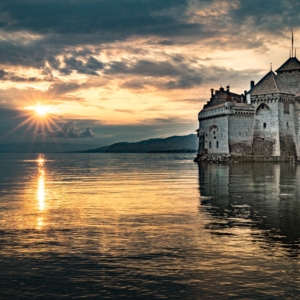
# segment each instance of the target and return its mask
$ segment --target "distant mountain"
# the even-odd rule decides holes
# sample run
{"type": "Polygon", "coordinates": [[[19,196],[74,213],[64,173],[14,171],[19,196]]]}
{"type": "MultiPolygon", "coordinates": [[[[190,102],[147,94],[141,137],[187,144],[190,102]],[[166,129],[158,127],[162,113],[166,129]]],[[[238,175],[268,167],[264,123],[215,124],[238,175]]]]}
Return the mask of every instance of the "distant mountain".
{"type": "Polygon", "coordinates": [[[139,142],[131,143],[126,142],[116,143],[109,146],[93,149],[82,151],[75,151],[82,153],[150,153],[165,153],[194,152],[198,149],[198,140],[196,134],[191,134],[186,136],[174,136],[166,138],[156,138],[145,140],[139,142]]]}

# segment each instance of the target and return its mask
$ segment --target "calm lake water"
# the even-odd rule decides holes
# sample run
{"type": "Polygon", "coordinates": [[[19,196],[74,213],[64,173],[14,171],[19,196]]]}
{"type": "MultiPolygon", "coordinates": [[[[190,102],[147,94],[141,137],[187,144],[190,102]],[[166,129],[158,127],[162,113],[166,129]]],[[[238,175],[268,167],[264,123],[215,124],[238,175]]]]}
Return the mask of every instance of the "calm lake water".
{"type": "Polygon", "coordinates": [[[0,299],[124,299],[128,298],[151,299],[300,299],[299,245],[300,241],[300,165],[288,164],[273,164],[199,165],[192,162],[194,154],[0,154],[0,299]]]}

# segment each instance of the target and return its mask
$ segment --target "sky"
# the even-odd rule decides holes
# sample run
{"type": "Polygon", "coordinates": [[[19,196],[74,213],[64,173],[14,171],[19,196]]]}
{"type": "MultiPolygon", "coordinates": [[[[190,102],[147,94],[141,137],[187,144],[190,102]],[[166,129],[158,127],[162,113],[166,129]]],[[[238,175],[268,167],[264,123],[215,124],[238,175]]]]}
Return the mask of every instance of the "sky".
{"type": "Polygon", "coordinates": [[[288,59],[291,46],[291,32],[293,28],[295,47],[300,46],[300,0],[101,0],[0,0],[0,143],[29,142],[39,141],[65,143],[81,143],[102,146],[121,141],[137,141],[150,138],[194,133],[198,126],[197,115],[210,96],[210,89],[230,85],[231,91],[241,94],[248,89],[251,80],[257,81],[270,70],[270,62],[275,70],[288,59]]]}

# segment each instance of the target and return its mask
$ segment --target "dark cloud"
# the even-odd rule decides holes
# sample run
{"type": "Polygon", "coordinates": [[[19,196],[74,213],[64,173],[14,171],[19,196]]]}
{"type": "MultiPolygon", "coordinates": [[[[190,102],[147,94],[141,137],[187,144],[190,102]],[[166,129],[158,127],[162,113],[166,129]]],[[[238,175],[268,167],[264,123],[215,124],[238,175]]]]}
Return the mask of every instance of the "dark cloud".
{"type": "MultiPolygon", "coordinates": [[[[119,73],[127,74],[147,76],[161,77],[172,76],[178,76],[183,72],[179,68],[180,66],[173,64],[168,61],[158,61],[140,60],[134,63],[127,61],[111,62],[110,67],[105,73],[108,74],[121,74],[119,73]]],[[[188,71],[193,72],[193,69],[191,69],[187,66],[184,67],[188,71]]]]}
{"type": "Polygon", "coordinates": [[[90,138],[95,136],[95,135],[92,131],[91,127],[86,127],[83,131],[77,127],[76,122],[72,120],[71,120],[66,123],[58,130],[45,132],[46,133],[40,133],[40,135],[45,134],[52,137],[61,138],[90,138]]]}
{"type": "Polygon", "coordinates": [[[6,81],[21,82],[30,82],[41,81],[48,80],[46,81],[51,81],[52,79],[48,77],[49,78],[40,78],[32,77],[20,76],[13,74],[15,73],[9,72],[4,71],[6,70],[0,69],[0,80],[6,81]]]}
{"type": "Polygon", "coordinates": [[[66,83],[57,83],[53,84],[48,88],[47,93],[51,95],[64,95],[68,93],[74,92],[80,89],[81,85],[80,85],[76,83],[68,82],[66,83]]]}
{"type": "Polygon", "coordinates": [[[172,63],[172,61],[157,61],[141,60],[134,63],[126,61],[114,62],[110,64],[110,68],[104,72],[107,74],[117,75],[128,74],[135,76],[140,76],[156,78],[172,78],[171,80],[161,81],[154,81],[150,79],[146,80],[142,83],[140,79],[127,81],[122,84],[121,87],[126,88],[132,88],[136,89],[140,88],[144,88],[145,85],[153,85],[165,89],[184,89],[193,87],[199,85],[202,81],[202,75],[197,72],[197,69],[191,68],[189,62],[183,62],[179,64],[172,63]]]}
{"type": "Polygon", "coordinates": [[[91,56],[85,64],[81,59],[77,59],[73,57],[69,57],[64,59],[64,63],[66,64],[66,68],[61,68],[60,71],[66,75],[68,75],[74,70],[81,74],[96,75],[97,77],[98,73],[94,70],[102,69],[103,68],[103,64],[91,56]]]}
{"type": "MultiPolygon", "coordinates": [[[[67,1],[53,0],[49,1],[27,0],[0,1],[0,15],[1,19],[0,28],[9,34],[14,35],[0,40],[0,64],[20,65],[38,68],[44,68],[47,61],[52,69],[58,70],[65,75],[70,75],[73,70],[83,74],[98,75],[97,71],[103,68],[104,64],[92,56],[94,52],[89,49],[89,45],[102,45],[103,43],[126,40],[130,37],[137,36],[145,37],[162,36],[165,41],[173,37],[185,37],[199,35],[199,24],[191,23],[186,14],[189,7],[189,0],[154,0],[150,1],[140,0],[99,0],[85,0],[67,1]],[[61,65],[58,55],[64,56],[65,67],[61,65]],[[87,61],[83,61],[81,57],[89,57],[87,61]],[[80,45],[80,50],[73,49],[80,45]]],[[[178,43],[175,38],[173,44],[178,43]]]]}
{"type": "Polygon", "coordinates": [[[117,77],[123,78],[123,75],[130,75],[132,79],[124,81],[120,86],[121,88],[136,89],[145,89],[146,86],[153,86],[162,89],[170,90],[173,89],[188,89],[196,87],[203,83],[207,84],[222,80],[225,85],[228,83],[233,83],[237,84],[249,81],[252,79],[257,80],[260,75],[257,74],[262,71],[257,69],[237,71],[233,69],[229,69],[222,67],[213,66],[195,65],[195,61],[178,56],[176,59],[170,57],[170,61],[152,61],[142,60],[134,62],[125,61],[113,62],[105,72],[107,74],[113,75],[117,77]]]}
{"type": "Polygon", "coordinates": [[[292,0],[243,0],[239,1],[239,5],[231,7],[229,13],[232,18],[239,24],[244,24],[249,22],[249,19],[251,22],[251,30],[264,31],[275,32],[279,33],[288,29],[288,30],[292,27],[296,27],[300,26],[300,2],[292,0]]]}
{"type": "Polygon", "coordinates": [[[176,44],[175,41],[168,40],[164,39],[165,40],[158,41],[157,44],[159,45],[170,46],[176,44]]]}
{"type": "Polygon", "coordinates": [[[43,34],[55,33],[56,34],[83,34],[104,33],[108,36],[118,38],[125,37],[134,34],[161,34],[161,28],[164,27],[164,31],[172,35],[195,26],[186,22],[180,22],[175,19],[182,18],[188,8],[188,0],[154,0],[150,1],[140,0],[99,0],[101,1],[91,0],[63,1],[57,0],[46,1],[32,0],[8,0],[1,3],[0,8],[4,17],[0,25],[6,30],[27,30],[43,34]]]}
{"type": "MultiPolygon", "coordinates": [[[[77,97],[77,99],[81,101],[83,100],[82,98],[78,98],[75,93],[75,95],[69,95],[67,94],[79,92],[81,90],[88,89],[94,87],[98,87],[104,84],[98,81],[81,83],[82,84],[80,84],[76,82],[68,81],[70,82],[62,82],[52,83],[48,88],[43,94],[48,96],[51,99],[55,100],[56,97],[61,98],[63,95],[63,99],[68,100],[67,96],[68,98],[69,96],[71,100],[72,98],[73,97],[77,97]]],[[[103,108],[99,105],[92,105],[99,108],[103,108]]],[[[89,104],[85,104],[86,106],[89,104]]]]}
{"type": "Polygon", "coordinates": [[[133,80],[129,80],[124,82],[120,85],[120,88],[128,89],[133,90],[140,90],[145,88],[144,82],[139,79],[131,79],[133,80]]]}
{"type": "Polygon", "coordinates": [[[167,82],[167,83],[162,86],[163,87],[167,89],[185,89],[192,88],[199,85],[202,81],[202,77],[198,74],[187,74],[180,76],[180,78],[176,81],[172,80],[167,82]]]}
{"type": "Polygon", "coordinates": [[[95,58],[91,56],[90,56],[88,60],[85,65],[86,68],[92,70],[99,70],[103,69],[105,65],[101,62],[95,58]]]}
{"type": "MultiPolygon", "coordinates": [[[[265,44],[270,38],[282,35],[292,27],[296,28],[300,26],[300,3],[294,0],[253,0],[231,1],[219,0],[211,1],[189,0],[113,0],[76,0],[72,1],[50,0],[43,1],[37,0],[5,0],[0,2],[0,28],[8,34],[17,35],[13,37],[3,38],[0,42],[0,64],[6,64],[28,66],[38,68],[44,68],[47,61],[51,69],[58,70],[64,75],[69,75],[74,71],[83,74],[96,76],[106,66],[92,55],[100,54],[90,49],[90,45],[99,46],[108,43],[123,41],[129,38],[144,37],[148,38],[150,43],[171,47],[183,43],[197,43],[203,41],[206,47],[228,50],[233,47],[259,49],[266,50],[265,44]],[[62,66],[58,56],[63,56],[66,66],[62,66]],[[203,16],[196,15],[198,10],[203,10],[203,16]],[[80,50],[73,49],[80,45],[80,50]]],[[[137,46],[132,52],[139,51],[137,46]]]]}
{"type": "Polygon", "coordinates": [[[8,73],[3,70],[0,70],[0,79],[3,80],[8,73]]]}

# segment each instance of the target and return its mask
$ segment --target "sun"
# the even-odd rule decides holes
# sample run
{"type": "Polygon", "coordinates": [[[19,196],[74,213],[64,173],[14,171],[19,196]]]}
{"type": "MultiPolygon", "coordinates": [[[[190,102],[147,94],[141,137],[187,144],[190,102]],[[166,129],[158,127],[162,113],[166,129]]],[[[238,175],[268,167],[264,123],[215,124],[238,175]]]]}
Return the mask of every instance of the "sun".
{"type": "Polygon", "coordinates": [[[46,107],[41,106],[37,106],[36,108],[35,106],[35,111],[38,115],[43,116],[47,113],[47,111],[46,107]]]}
{"type": "Polygon", "coordinates": [[[49,109],[47,106],[44,106],[39,104],[34,107],[33,108],[33,109],[38,116],[43,117],[47,115],[47,112],[48,114],[50,110],[49,109]]]}
{"type": "Polygon", "coordinates": [[[32,118],[41,119],[48,119],[53,117],[51,116],[57,112],[57,111],[54,107],[47,105],[39,103],[34,104],[36,105],[24,107],[25,110],[27,110],[31,111],[31,114],[32,118]]]}
{"type": "Polygon", "coordinates": [[[35,103],[35,105],[24,107],[24,112],[22,115],[23,121],[12,129],[12,130],[7,133],[7,135],[11,134],[17,130],[22,127],[26,127],[24,134],[31,132],[33,137],[33,142],[38,136],[42,136],[44,138],[48,136],[55,136],[52,134],[56,131],[61,131],[61,129],[56,122],[58,116],[59,110],[52,106],[46,105],[39,103],[35,103]]]}

